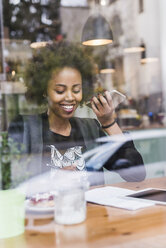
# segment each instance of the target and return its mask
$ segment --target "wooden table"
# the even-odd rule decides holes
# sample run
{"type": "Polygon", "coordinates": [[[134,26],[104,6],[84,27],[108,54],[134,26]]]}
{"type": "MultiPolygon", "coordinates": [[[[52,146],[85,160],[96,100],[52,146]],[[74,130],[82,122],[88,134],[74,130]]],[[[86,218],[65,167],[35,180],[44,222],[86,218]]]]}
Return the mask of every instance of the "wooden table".
{"type": "MultiPolygon", "coordinates": [[[[61,247],[59,248],[68,247],[66,248],[75,247],[80,248],[84,247],[88,248],[90,247],[101,248],[105,247],[140,248],[166,247],[166,206],[154,206],[135,211],[131,211],[110,207],[106,207],[93,204],[88,204],[87,213],[87,218],[85,222],[77,225],[68,226],[58,225],[54,223],[53,219],[35,220],[34,226],[29,231],[29,227],[27,226],[24,234],[10,239],[0,240],[0,248],[46,248],[61,247]]],[[[161,178],[149,179],[139,183],[124,183],[114,184],[114,186],[124,187],[130,189],[136,190],[143,189],[147,187],[153,187],[166,188],[166,177],[161,178]]]]}

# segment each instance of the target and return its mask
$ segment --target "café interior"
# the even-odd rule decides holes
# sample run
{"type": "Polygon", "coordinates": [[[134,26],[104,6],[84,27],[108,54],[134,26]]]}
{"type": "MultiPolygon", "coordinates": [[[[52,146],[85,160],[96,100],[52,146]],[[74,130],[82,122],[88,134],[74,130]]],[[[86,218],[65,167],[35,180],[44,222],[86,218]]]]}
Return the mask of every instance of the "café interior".
{"type": "MultiPolygon", "coordinates": [[[[165,0],[23,0],[0,0],[0,156],[0,247],[5,248],[19,247],[23,248],[84,247],[142,247],[165,247],[166,215],[166,95],[166,18],[165,14],[166,6],[165,0]],[[33,122],[31,117],[50,113],[49,105],[36,103],[28,99],[28,89],[36,89],[40,92],[40,84],[48,75],[48,71],[41,65],[44,60],[51,67],[51,61],[58,65],[59,58],[52,59],[58,48],[63,46],[79,47],[93,64],[93,75],[84,92],[87,96],[87,100],[73,111],[72,117],[80,119],[98,119],[100,128],[104,134],[92,139],[93,130],[88,130],[89,139],[82,144],[90,148],[82,152],[80,146],[76,146],[74,153],[68,152],[68,159],[74,163],[71,157],[75,156],[78,166],[71,169],[64,169],[65,165],[59,166],[66,153],[61,153],[51,145],[51,160],[57,168],[51,168],[46,164],[47,169],[42,171],[39,164],[44,162],[44,144],[32,137],[31,149],[34,145],[34,153],[27,152],[23,143],[16,138],[20,130],[27,128],[35,138],[40,131],[40,125],[33,122]],[[108,92],[114,107],[113,113],[114,121],[108,124],[103,124],[99,115],[100,108],[91,102],[95,96],[102,109],[109,98],[104,92],[108,92]],[[19,115],[26,119],[30,117],[29,128],[26,122],[12,125],[19,115]],[[122,154],[121,149],[125,149],[129,154],[114,162],[114,158],[122,154]],[[30,82],[33,73],[35,82],[30,82]],[[50,54],[45,53],[49,47],[50,54]]],[[[62,107],[70,117],[72,107],[68,105],[62,107]]],[[[83,129],[80,124],[75,137],[79,137],[83,129]]],[[[78,68],[66,63],[66,68],[71,69],[78,68]]],[[[57,66],[57,75],[62,68],[57,66]]],[[[61,135],[60,140],[65,140],[65,135],[61,135]]],[[[23,141],[27,138],[24,132],[23,141]]]]}

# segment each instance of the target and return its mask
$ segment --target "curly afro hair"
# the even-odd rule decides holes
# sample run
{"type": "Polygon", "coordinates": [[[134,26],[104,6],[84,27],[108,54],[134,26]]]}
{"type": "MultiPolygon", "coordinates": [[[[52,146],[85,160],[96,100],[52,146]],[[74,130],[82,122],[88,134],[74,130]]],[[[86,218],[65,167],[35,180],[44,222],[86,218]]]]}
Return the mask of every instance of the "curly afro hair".
{"type": "Polygon", "coordinates": [[[94,64],[92,60],[92,56],[89,55],[90,51],[80,45],[70,43],[63,42],[57,43],[50,44],[45,47],[35,50],[33,55],[26,67],[25,74],[25,84],[27,88],[26,96],[29,101],[36,103],[39,105],[46,103],[45,97],[44,97],[47,93],[48,82],[51,80],[52,74],[55,70],[60,69],[65,67],[69,67],[77,69],[80,73],[82,77],[83,87],[83,98],[81,104],[87,100],[92,94],[93,88],[93,84],[94,64]]]}

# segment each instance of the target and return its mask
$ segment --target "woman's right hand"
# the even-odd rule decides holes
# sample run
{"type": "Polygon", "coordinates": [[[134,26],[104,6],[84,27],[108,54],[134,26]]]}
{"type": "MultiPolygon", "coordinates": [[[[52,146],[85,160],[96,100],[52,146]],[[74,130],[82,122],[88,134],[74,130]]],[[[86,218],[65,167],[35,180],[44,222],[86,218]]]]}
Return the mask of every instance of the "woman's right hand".
{"type": "Polygon", "coordinates": [[[98,95],[98,97],[93,97],[91,101],[92,108],[98,119],[101,124],[101,125],[106,126],[110,124],[110,123],[114,121],[114,108],[112,98],[109,92],[107,91],[105,91],[105,97],[101,94],[98,95]]]}

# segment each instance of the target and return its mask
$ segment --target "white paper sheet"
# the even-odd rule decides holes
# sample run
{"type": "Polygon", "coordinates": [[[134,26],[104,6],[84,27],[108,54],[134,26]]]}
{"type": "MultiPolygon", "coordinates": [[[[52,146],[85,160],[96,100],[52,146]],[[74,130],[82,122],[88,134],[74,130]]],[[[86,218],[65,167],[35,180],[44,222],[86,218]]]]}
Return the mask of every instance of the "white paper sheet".
{"type": "Polygon", "coordinates": [[[87,191],[85,194],[86,201],[102,205],[111,206],[125,209],[130,210],[135,210],[155,205],[154,203],[145,201],[144,200],[129,198],[125,197],[125,196],[133,193],[137,191],[135,191],[117,187],[105,186],[107,187],[98,188],[87,191]]]}

